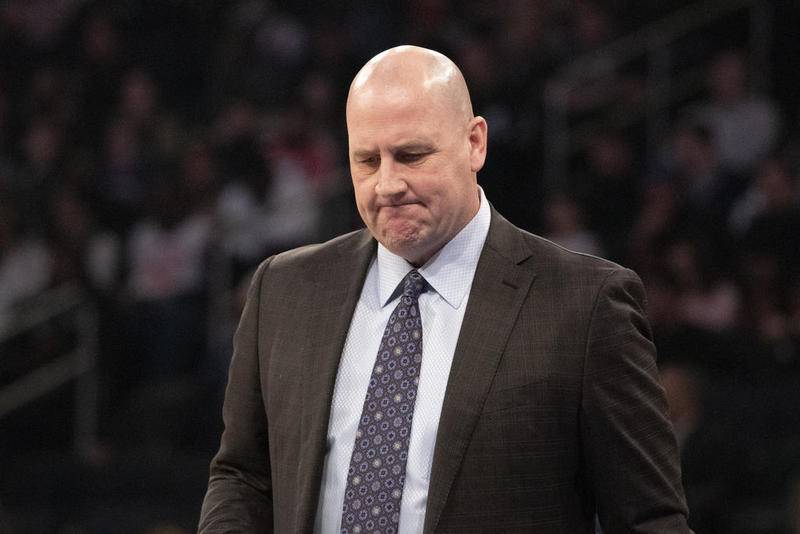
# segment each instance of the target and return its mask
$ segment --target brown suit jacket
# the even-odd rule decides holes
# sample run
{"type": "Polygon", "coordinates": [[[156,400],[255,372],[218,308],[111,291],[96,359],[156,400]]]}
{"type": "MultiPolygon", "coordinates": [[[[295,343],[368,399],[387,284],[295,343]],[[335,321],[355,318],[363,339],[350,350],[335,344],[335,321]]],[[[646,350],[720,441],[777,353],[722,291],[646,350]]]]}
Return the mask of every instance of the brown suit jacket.
{"type": "MultiPolygon", "coordinates": [[[[478,263],[449,378],[435,446],[424,533],[511,532],[594,534],[594,514],[598,513],[605,533],[689,533],[675,441],[667,418],[664,394],[658,383],[654,348],[644,312],[644,290],[635,274],[609,262],[569,251],[518,229],[493,211],[489,234],[478,263]]],[[[363,229],[330,241],[277,255],[262,263],[254,277],[237,334],[223,412],[225,429],[217,456],[213,460],[199,528],[202,533],[258,532],[301,533],[312,532],[319,494],[334,381],[348,328],[376,242],[363,229]]]]}

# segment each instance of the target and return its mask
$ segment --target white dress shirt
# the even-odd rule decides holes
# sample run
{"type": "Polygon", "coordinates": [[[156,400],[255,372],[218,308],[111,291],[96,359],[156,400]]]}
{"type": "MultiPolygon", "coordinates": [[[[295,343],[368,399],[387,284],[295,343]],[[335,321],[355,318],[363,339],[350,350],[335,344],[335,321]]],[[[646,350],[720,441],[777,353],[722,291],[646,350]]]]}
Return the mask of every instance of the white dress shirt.
{"type": "MultiPolygon", "coordinates": [[[[405,481],[400,510],[399,534],[415,534],[423,531],[431,468],[440,414],[452,361],[478,260],[490,226],[490,210],[481,189],[479,211],[465,227],[423,266],[417,269],[431,287],[418,298],[423,328],[423,354],[411,432],[405,481]]],[[[400,296],[390,299],[401,280],[413,267],[404,259],[392,253],[379,244],[377,256],[370,265],[351,323],[338,370],[332,402],[327,438],[327,448],[315,526],[316,534],[339,534],[347,475],[356,433],[368,385],[384,328],[400,296]]]]}

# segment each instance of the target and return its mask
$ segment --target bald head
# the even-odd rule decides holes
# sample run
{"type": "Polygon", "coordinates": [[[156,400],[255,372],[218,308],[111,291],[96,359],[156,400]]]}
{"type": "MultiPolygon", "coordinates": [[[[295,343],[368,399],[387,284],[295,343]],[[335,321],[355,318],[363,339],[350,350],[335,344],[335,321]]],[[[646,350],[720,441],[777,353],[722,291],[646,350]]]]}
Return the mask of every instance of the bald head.
{"type": "Polygon", "coordinates": [[[460,123],[466,124],[474,116],[468,90],[462,73],[451,60],[439,52],[419,47],[406,45],[389,49],[373,57],[356,75],[350,87],[347,104],[348,117],[353,106],[364,105],[370,106],[378,102],[407,101],[418,102],[439,109],[460,123]]]}

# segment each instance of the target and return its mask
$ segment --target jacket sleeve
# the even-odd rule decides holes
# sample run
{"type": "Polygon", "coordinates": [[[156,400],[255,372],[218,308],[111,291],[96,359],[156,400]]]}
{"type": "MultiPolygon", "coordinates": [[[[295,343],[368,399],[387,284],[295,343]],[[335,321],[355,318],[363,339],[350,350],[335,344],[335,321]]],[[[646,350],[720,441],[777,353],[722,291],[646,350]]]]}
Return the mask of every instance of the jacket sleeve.
{"type": "Polygon", "coordinates": [[[688,512],[681,483],[679,453],[667,412],[665,396],[658,379],[655,348],[649,324],[645,316],[645,294],[640,279],[628,269],[617,269],[608,276],[597,294],[587,337],[582,391],[581,422],[584,456],[604,534],[639,533],[690,533],[687,523],[688,512]]]}
{"type": "Polygon", "coordinates": [[[270,260],[266,260],[257,270],[250,285],[243,313],[234,338],[234,345],[223,409],[224,430],[219,451],[211,462],[208,487],[202,507],[198,530],[201,534],[224,533],[273,533],[272,489],[269,454],[267,418],[262,396],[258,345],[259,311],[261,304],[261,282],[270,260]]]}

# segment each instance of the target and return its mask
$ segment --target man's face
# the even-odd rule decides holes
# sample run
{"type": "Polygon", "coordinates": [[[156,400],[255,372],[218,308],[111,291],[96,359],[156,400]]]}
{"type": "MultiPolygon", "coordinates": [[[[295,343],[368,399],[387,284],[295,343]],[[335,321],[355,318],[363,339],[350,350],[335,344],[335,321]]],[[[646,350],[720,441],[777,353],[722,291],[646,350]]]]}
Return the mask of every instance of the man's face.
{"type": "Polygon", "coordinates": [[[388,249],[416,265],[423,264],[467,224],[477,211],[479,200],[475,174],[484,163],[486,130],[484,119],[458,120],[444,99],[407,91],[385,91],[380,94],[357,95],[348,105],[348,128],[350,165],[358,211],[372,235],[388,249]]]}

